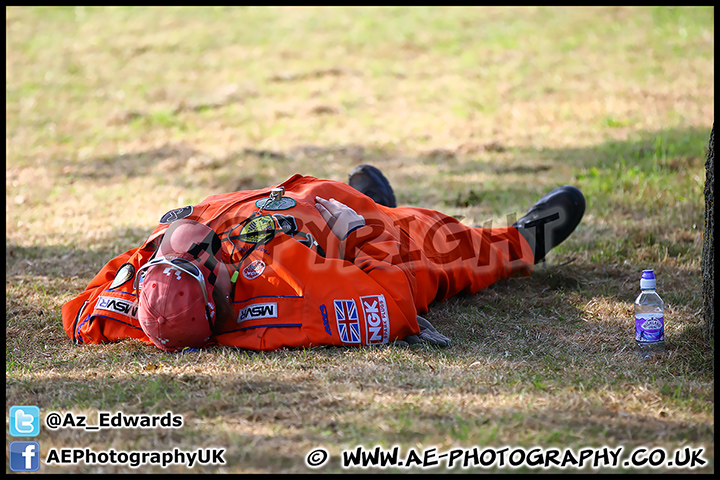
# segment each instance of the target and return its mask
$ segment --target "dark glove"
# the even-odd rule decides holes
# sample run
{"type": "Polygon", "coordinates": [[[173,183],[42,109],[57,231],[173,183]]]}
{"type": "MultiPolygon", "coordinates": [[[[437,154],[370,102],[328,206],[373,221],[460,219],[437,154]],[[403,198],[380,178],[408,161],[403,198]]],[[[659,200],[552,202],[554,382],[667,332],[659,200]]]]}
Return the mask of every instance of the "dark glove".
{"type": "Polygon", "coordinates": [[[422,343],[440,347],[446,347],[450,345],[450,339],[439,333],[428,320],[420,316],[417,316],[418,325],[420,326],[420,333],[416,335],[410,335],[401,340],[397,340],[393,343],[398,346],[407,346],[422,343]]]}

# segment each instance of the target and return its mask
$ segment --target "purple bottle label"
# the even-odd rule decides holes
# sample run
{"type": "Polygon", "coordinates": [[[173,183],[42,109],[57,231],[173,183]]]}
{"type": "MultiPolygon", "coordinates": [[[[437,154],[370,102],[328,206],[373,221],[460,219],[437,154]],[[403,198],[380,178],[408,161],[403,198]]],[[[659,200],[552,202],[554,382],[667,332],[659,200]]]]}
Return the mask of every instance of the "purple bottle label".
{"type": "Polygon", "coordinates": [[[635,338],[637,343],[655,343],[664,341],[664,318],[662,314],[649,314],[635,315],[635,338]]]}

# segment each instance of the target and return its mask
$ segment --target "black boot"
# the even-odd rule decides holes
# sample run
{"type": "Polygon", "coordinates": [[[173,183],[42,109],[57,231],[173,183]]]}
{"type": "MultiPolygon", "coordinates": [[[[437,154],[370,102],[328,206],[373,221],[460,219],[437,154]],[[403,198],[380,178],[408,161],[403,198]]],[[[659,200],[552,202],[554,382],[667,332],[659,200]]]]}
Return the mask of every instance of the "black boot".
{"type": "Polygon", "coordinates": [[[580,222],[583,216],[586,204],[585,199],[580,190],[572,186],[566,185],[555,189],[540,199],[529,211],[526,215],[513,224],[528,242],[533,249],[535,256],[534,260],[536,264],[543,260],[548,252],[568,238],[580,222]]]}
{"type": "Polygon", "coordinates": [[[357,167],[349,174],[349,185],[357,190],[373,199],[377,203],[389,207],[396,207],[397,205],[393,191],[388,181],[382,173],[376,167],[364,164],[357,167]]]}

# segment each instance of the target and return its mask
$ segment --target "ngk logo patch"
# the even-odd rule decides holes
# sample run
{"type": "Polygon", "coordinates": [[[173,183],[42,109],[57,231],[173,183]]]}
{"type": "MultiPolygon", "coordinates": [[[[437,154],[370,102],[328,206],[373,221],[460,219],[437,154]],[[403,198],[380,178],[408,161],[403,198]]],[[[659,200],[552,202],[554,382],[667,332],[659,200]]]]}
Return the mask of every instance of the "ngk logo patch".
{"type": "Polygon", "coordinates": [[[387,306],[384,295],[373,295],[369,296],[360,297],[362,308],[365,315],[366,327],[366,342],[368,345],[385,343],[389,342],[389,318],[387,306]]]}

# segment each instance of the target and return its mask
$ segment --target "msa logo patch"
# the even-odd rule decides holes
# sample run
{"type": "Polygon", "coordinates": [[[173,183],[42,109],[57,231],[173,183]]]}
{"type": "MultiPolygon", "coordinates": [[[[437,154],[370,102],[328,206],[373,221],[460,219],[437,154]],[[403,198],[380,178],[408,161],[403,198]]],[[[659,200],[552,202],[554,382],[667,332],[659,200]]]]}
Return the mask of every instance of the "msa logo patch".
{"type": "Polygon", "coordinates": [[[366,326],[366,342],[368,345],[389,343],[389,318],[387,306],[384,295],[372,295],[368,296],[360,297],[362,308],[365,316],[366,326]]]}
{"type": "Polygon", "coordinates": [[[138,307],[137,302],[133,302],[114,297],[110,297],[100,296],[95,306],[95,310],[104,310],[122,314],[137,320],[137,313],[138,307]]]}
{"type": "Polygon", "coordinates": [[[277,318],[278,312],[277,303],[271,302],[273,303],[261,303],[250,305],[240,310],[238,316],[237,323],[241,323],[245,321],[267,318],[277,318]]]}

